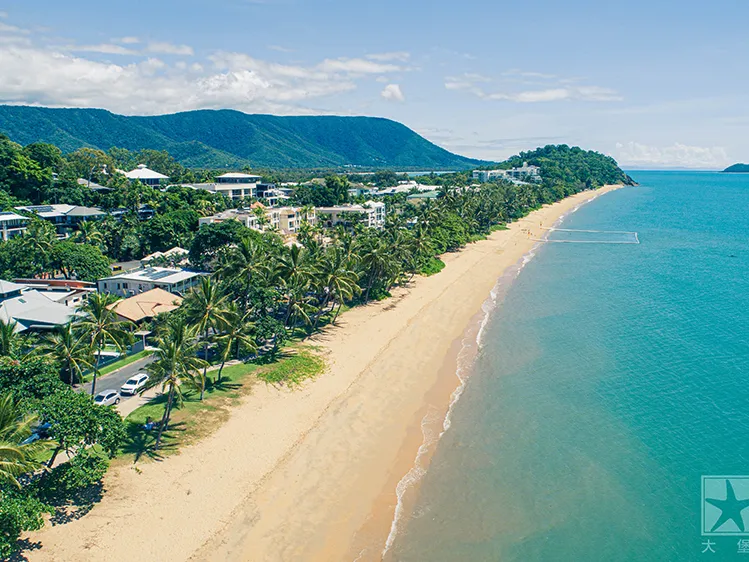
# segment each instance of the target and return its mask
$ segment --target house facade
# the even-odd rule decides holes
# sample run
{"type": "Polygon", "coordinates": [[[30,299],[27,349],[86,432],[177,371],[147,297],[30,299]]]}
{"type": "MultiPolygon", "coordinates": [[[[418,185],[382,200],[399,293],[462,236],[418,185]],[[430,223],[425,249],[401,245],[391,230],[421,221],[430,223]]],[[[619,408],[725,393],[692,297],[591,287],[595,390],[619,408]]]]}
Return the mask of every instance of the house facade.
{"type": "Polygon", "coordinates": [[[386,209],[385,202],[369,201],[362,205],[344,205],[328,207],[318,207],[315,209],[317,218],[324,227],[331,228],[338,226],[350,226],[356,222],[361,222],[366,226],[370,228],[381,228],[385,225],[386,209]]]}
{"type": "Polygon", "coordinates": [[[258,194],[258,183],[262,178],[259,176],[242,173],[227,173],[217,177],[215,182],[207,183],[183,184],[185,187],[189,187],[193,189],[200,189],[221,194],[232,200],[239,200],[243,199],[256,198],[258,194]]]}
{"type": "Polygon", "coordinates": [[[58,234],[64,234],[77,227],[81,222],[102,219],[108,214],[98,208],[61,204],[54,204],[52,205],[41,205],[19,206],[14,208],[16,210],[34,214],[40,218],[52,223],[56,228],[58,234]]]}
{"type": "Polygon", "coordinates": [[[0,232],[3,240],[6,241],[15,236],[23,234],[26,230],[29,219],[16,213],[4,211],[6,212],[0,212],[0,232]]]}
{"type": "Polygon", "coordinates": [[[125,177],[133,181],[139,181],[148,186],[155,187],[159,187],[162,181],[167,182],[169,178],[166,176],[148,168],[143,164],[139,164],[135,169],[124,173],[125,177]]]}
{"type": "Polygon", "coordinates": [[[97,281],[97,288],[99,292],[112,294],[127,298],[156,288],[160,288],[173,294],[183,295],[191,288],[199,283],[202,274],[181,269],[157,267],[149,267],[140,270],[124,273],[101,279],[97,281]]]}

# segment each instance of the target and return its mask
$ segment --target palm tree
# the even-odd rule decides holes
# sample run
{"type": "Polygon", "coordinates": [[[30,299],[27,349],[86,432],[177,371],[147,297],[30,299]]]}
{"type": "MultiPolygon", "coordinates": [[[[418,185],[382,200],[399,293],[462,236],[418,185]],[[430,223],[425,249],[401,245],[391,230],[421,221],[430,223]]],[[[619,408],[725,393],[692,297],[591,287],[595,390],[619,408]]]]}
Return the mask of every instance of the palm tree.
{"type": "Polygon", "coordinates": [[[287,287],[287,308],[283,324],[287,327],[293,313],[301,311],[296,302],[300,296],[306,294],[306,290],[313,271],[309,266],[307,258],[308,253],[304,248],[294,245],[287,252],[279,258],[274,272],[277,277],[287,287]]]}
{"type": "Polygon", "coordinates": [[[67,377],[71,386],[82,379],[83,369],[93,367],[92,354],[92,349],[87,339],[87,334],[78,332],[70,322],[69,323],[60,327],[54,332],[46,334],[35,351],[57,362],[63,368],[63,372],[67,377]]]}
{"type": "Polygon", "coordinates": [[[249,320],[252,310],[243,314],[235,303],[230,303],[226,316],[227,323],[224,327],[224,333],[216,339],[223,345],[222,360],[217,377],[217,382],[221,381],[222,370],[234,346],[236,350],[235,358],[239,360],[239,352],[241,345],[255,353],[257,349],[254,338],[254,323],[249,320]]]}
{"type": "Polygon", "coordinates": [[[5,356],[14,357],[20,349],[22,345],[22,336],[17,332],[18,325],[16,321],[11,319],[7,321],[0,319],[0,356],[5,356]]]}
{"type": "Polygon", "coordinates": [[[393,257],[390,245],[383,238],[376,238],[368,242],[362,251],[361,258],[361,264],[364,272],[366,272],[367,282],[365,294],[365,304],[369,299],[370,292],[376,281],[383,279],[391,275],[393,267],[393,257]]]}
{"type": "Polygon", "coordinates": [[[37,441],[29,444],[23,444],[24,440],[31,435],[33,426],[38,419],[36,415],[24,413],[19,406],[13,399],[12,395],[9,394],[0,398],[0,483],[9,484],[20,487],[17,477],[24,473],[34,471],[44,465],[36,460],[38,453],[50,446],[50,442],[41,442],[37,441]]]}
{"type": "MultiPolygon", "coordinates": [[[[188,321],[197,331],[203,335],[203,347],[205,362],[203,376],[205,380],[208,364],[208,356],[209,334],[212,328],[215,332],[219,327],[227,325],[227,296],[223,294],[219,285],[207,277],[203,277],[199,286],[191,290],[186,297],[183,304],[187,314],[188,321]]],[[[200,399],[204,398],[204,390],[201,390],[200,399]]]]}
{"type": "Polygon", "coordinates": [[[200,368],[205,366],[206,362],[195,356],[196,347],[189,329],[182,320],[177,320],[168,324],[165,331],[159,338],[154,360],[147,368],[154,379],[162,381],[162,392],[167,392],[167,400],[155,443],[155,448],[159,448],[163,432],[168,424],[175,401],[179,402],[182,398],[181,386],[183,382],[194,385],[195,377],[200,375],[200,368]]]}
{"type": "Polygon", "coordinates": [[[80,329],[94,354],[93,377],[91,395],[94,395],[99,372],[99,366],[103,349],[107,344],[113,344],[120,352],[130,335],[128,329],[129,323],[120,321],[111,306],[119,299],[111,294],[93,293],[88,298],[86,303],[82,308],[83,316],[76,324],[75,328],[80,329]]]}
{"type": "Polygon", "coordinates": [[[229,249],[227,253],[222,254],[222,262],[217,271],[217,277],[224,280],[237,280],[242,282],[245,290],[243,297],[245,301],[251,285],[258,280],[267,277],[270,273],[268,266],[268,251],[253,238],[247,237],[241,239],[239,243],[229,249]]]}
{"type": "Polygon", "coordinates": [[[102,233],[96,224],[92,222],[83,220],[78,226],[78,230],[74,236],[74,242],[89,244],[101,248],[104,243],[104,238],[102,233]]]}
{"type": "Polygon", "coordinates": [[[361,289],[358,285],[359,276],[351,267],[344,248],[337,247],[331,249],[327,252],[318,269],[318,274],[325,296],[315,321],[316,326],[320,316],[331,300],[339,306],[333,321],[334,324],[345,301],[351,299],[360,293],[361,289]]]}

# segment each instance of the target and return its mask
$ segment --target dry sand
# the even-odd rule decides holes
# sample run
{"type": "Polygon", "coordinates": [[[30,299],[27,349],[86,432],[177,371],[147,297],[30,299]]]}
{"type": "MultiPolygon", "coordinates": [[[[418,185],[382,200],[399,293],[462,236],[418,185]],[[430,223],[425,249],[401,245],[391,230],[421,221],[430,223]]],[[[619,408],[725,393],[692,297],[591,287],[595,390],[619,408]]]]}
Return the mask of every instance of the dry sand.
{"type": "Polygon", "coordinates": [[[435,405],[445,411],[451,390],[457,385],[457,378],[444,379],[444,373],[455,373],[457,344],[502,274],[518,262],[535,244],[530,238],[543,236],[540,225],[551,226],[559,217],[587,201],[616,187],[611,186],[592,192],[584,192],[544,208],[460,252],[445,256],[446,268],[434,277],[416,279],[408,288],[396,290],[392,299],[351,310],[338,320],[341,326],[329,329],[314,340],[328,352],[329,371],[295,391],[257,385],[225,425],[207,439],[162,462],[115,468],[106,476],[107,495],[87,516],[62,526],[49,526],[29,538],[42,543],[42,549],[26,553],[31,560],[77,561],[88,560],[169,561],[202,560],[297,561],[378,560],[396,505],[395,485],[412,464],[421,440],[419,425],[426,409],[435,405]]]}

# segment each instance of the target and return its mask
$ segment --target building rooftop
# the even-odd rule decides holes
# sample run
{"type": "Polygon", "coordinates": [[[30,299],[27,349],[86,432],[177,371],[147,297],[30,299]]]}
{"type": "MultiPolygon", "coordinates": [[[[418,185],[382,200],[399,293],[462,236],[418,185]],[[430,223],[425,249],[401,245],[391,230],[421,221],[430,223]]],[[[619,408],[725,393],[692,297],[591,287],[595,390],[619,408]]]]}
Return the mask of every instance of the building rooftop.
{"type": "Polygon", "coordinates": [[[21,332],[31,328],[51,328],[66,324],[74,319],[76,312],[68,306],[53,301],[35,290],[27,290],[18,296],[7,299],[0,303],[0,319],[7,323],[15,320],[18,324],[16,331],[21,332]]]}
{"type": "Polygon", "coordinates": [[[34,213],[42,218],[50,218],[70,216],[75,217],[104,216],[106,213],[97,208],[81,206],[77,206],[64,204],[54,204],[52,205],[35,205],[14,207],[15,209],[34,213]]]}
{"type": "Polygon", "coordinates": [[[170,284],[177,283],[184,280],[190,279],[201,274],[181,269],[157,267],[148,267],[143,269],[124,273],[105,278],[107,280],[111,280],[116,279],[130,281],[135,281],[156,282],[170,284]]]}
{"type": "Polygon", "coordinates": [[[218,179],[246,179],[250,180],[261,179],[261,176],[254,175],[243,173],[238,173],[232,172],[226,173],[216,177],[218,179]]]}
{"type": "Polygon", "coordinates": [[[159,314],[177,309],[182,303],[182,299],[160,288],[156,288],[116,302],[109,307],[120,316],[135,323],[145,319],[154,317],[159,314]]]}
{"type": "Polygon", "coordinates": [[[29,220],[28,218],[13,212],[6,211],[2,211],[0,214],[0,222],[5,222],[19,220],[29,220]]]}
{"type": "Polygon", "coordinates": [[[83,178],[80,178],[76,180],[78,184],[82,186],[87,187],[94,191],[110,191],[113,189],[101,185],[97,183],[83,178]]]}
{"type": "Polygon", "coordinates": [[[125,176],[130,179],[168,179],[168,176],[159,173],[148,168],[143,164],[139,164],[135,169],[125,173],[125,176]]]}
{"type": "Polygon", "coordinates": [[[20,284],[4,280],[0,280],[0,297],[22,291],[22,290],[26,288],[25,286],[20,284]]]}

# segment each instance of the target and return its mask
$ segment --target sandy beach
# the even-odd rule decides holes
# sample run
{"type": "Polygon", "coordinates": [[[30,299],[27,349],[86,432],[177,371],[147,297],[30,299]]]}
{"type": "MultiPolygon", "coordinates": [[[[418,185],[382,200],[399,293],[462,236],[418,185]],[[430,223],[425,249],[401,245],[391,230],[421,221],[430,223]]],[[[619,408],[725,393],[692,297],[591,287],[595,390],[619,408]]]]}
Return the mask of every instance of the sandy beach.
{"type": "Polygon", "coordinates": [[[461,342],[499,278],[525,256],[549,227],[563,215],[587,201],[617,188],[611,185],[595,191],[584,192],[544,208],[460,252],[444,256],[445,270],[431,277],[415,279],[409,287],[395,290],[393,298],[349,311],[310,343],[321,347],[328,363],[327,373],[293,391],[258,384],[220,429],[204,440],[161,462],[116,467],[105,477],[106,497],[82,519],[31,534],[29,538],[42,543],[42,548],[25,553],[30,560],[83,560],[176,561],[195,560],[294,561],[380,560],[396,506],[396,485],[412,466],[422,440],[421,423],[427,413],[441,421],[458,382],[455,372],[461,342]]]}

